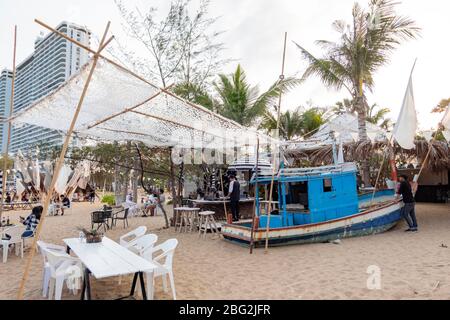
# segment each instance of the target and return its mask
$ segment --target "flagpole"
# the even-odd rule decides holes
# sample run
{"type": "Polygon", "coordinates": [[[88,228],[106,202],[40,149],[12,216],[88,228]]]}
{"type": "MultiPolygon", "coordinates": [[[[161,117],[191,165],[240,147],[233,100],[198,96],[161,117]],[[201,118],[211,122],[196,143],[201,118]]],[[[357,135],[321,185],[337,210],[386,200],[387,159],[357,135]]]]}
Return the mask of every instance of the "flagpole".
{"type": "MultiPolygon", "coordinates": [[[[386,152],[388,148],[393,142],[394,138],[395,129],[394,127],[394,131],[385,149],[385,152],[383,152],[383,157],[380,168],[379,168],[374,188],[370,205],[372,205],[377,191],[377,187],[381,176],[382,169],[384,166],[386,158],[387,152],[386,152]]],[[[405,103],[406,97],[408,93],[409,83],[411,82],[414,70],[418,59],[416,58],[414,62],[413,66],[411,70],[410,76],[408,80],[408,84],[405,96],[403,105],[405,103]]],[[[403,108],[405,106],[402,106],[402,110],[400,111],[400,115],[402,114],[403,108]]]]}

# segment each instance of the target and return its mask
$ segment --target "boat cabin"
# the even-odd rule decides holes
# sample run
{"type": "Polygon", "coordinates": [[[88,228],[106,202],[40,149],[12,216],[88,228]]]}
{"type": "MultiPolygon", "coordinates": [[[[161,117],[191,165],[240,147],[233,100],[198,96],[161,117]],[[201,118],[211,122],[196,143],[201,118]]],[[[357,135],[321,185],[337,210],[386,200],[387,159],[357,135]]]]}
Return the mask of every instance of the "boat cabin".
{"type": "MultiPolygon", "coordinates": [[[[270,220],[270,229],[318,223],[329,221],[353,215],[359,212],[357,185],[357,166],[353,163],[344,163],[339,165],[309,168],[294,168],[290,169],[284,168],[280,170],[274,181],[274,198],[270,220]]],[[[260,175],[253,178],[251,182],[256,188],[256,194],[261,194],[263,188],[267,197],[272,180],[272,175],[260,175]]],[[[259,223],[259,228],[266,228],[268,217],[268,201],[262,201],[257,197],[256,206],[259,223]]]]}

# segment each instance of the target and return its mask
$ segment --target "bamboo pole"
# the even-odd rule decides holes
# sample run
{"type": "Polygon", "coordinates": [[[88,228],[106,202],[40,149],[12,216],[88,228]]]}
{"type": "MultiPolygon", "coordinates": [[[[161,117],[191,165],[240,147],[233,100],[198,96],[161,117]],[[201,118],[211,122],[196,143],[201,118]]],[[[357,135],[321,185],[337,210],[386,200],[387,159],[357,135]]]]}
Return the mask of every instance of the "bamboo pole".
{"type": "MultiPolygon", "coordinates": [[[[267,255],[268,251],[269,239],[270,223],[272,204],[273,190],[274,186],[275,174],[277,170],[277,165],[274,160],[272,178],[269,196],[267,223],[266,230],[265,252],[267,255]]],[[[283,55],[282,62],[282,68],[280,77],[280,81],[284,79],[285,65],[286,56],[287,36],[287,32],[285,32],[284,43],[283,55]]],[[[277,130],[281,129],[280,128],[281,108],[282,94],[280,91],[277,116],[277,130]]],[[[276,151],[280,152],[280,148],[276,151]]],[[[274,159],[275,161],[275,154],[274,159]]]]}
{"type": "Polygon", "coordinates": [[[259,165],[259,139],[257,140],[256,159],[256,168],[255,175],[256,179],[255,186],[255,192],[254,209],[252,215],[252,226],[251,231],[250,250],[250,254],[253,254],[254,242],[255,223],[257,207],[257,203],[259,199],[258,185],[259,165]]]}
{"type": "Polygon", "coordinates": [[[220,174],[221,186],[223,197],[224,212],[225,216],[225,221],[229,222],[228,221],[228,216],[227,211],[226,198],[224,190],[223,175],[222,169],[220,169],[220,174]]]}
{"type": "Polygon", "coordinates": [[[110,27],[110,22],[108,22],[98,50],[95,54],[92,66],[85,84],[81,95],[69,129],[66,135],[65,141],[54,171],[54,173],[48,194],[45,198],[42,215],[35,234],[32,247],[20,285],[18,295],[18,300],[22,300],[24,295],[25,284],[27,280],[31,266],[32,261],[36,252],[36,247],[47,213],[50,202],[51,196],[53,194],[57,180],[64,162],[66,152],[80,112],[93,75],[95,68],[97,64],[100,52],[104,49],[105,40],[110,27]]]}
{"type": "Polygon", "coordinates": [[[376,180],[374,187],[374,189],[371,200],[370,205],[370,207],[373,203],[377,190],[379,180],[381,176],[381,173],[385,163],[387,154],[387,150],[392,143],[393,139],[393,134],[389,141],[387,146],[386,147],[385,152],[383,152],[383,157],[380,168],[379,168],[376,180]]]}
{"type": "MultiPolygon", "coordinates": [[[[6,146],[3,158],[4,158],[4,162],[2,180],[2,191],[0,203],[0,226],[2,220],[4,201],[8,179],[7,166],[9,154],[9,149],[11,137],[11,122],[8,122],[7,139],[6,146]]],[[[13,71],[11,89],[11,96],[10,101],[9,112],[10,116],[12,116],[14,109],[15,80],[16,76],[16,60],[17,38],[17,25],[14,28],[14,33],[13,56],[13,71]]]]}

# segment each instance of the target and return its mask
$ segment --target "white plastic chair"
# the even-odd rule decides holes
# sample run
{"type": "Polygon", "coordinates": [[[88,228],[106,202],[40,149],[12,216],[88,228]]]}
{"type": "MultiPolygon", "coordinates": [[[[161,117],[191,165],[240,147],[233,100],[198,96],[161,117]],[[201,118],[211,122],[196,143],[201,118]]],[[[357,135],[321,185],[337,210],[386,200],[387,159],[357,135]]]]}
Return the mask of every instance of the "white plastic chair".
{"type": "Polygon", "coordinates": [[[155,253],[162,250],[162,254],[153,259],[152,258],[152,262],[157,265],[157,269],[154,270],[154,279],[157,277],[162,276],[163,284],[164,291],[167,292],[167,274],[169,277],[173,299],[176,300],[176,293],[174,280],[173,269],[173,257],[176,249],[178,245],[178,239],[171,239],[153,248],[152,253],[155,253]]]}
{"type": "MultiPolygon", "coordinates": [[[[70,271],[75,267],[79,268],[79,275],[77,278],[78,281],[82,279],[82,272],[83,268],[80,260],[69,255],[65,253],[60,253],[55,251],[49,250],[44,250],[50,269],[50,277],[49,286],[50,290],[49,292],[48,299],[51,300],[54,294],[56,300],[61,300],[62,292],[65,280],[69,279],[71,275],[70,271]]],[[[73,290],[74,294],[76,294],[77,289],[73,290]]]]}
{"type": "Polygon", "coordinates": [[[151,261],[152,259],[153,249],[155,244],[158,240],[158,236],[154,234],[148,234],[143,236],[136,239],[128,248],[131,251],[141,256],[142,257],[151,261]]]}
{"type": "Polygon", "coordinates": [[[43,297],[47,297],[50,282],[51,272],[51,268],[46,255],[46,250],[49,251],[53,251],[59,253],[65,253],[65,248],[62,246],[51,244],[46,243],[42,241],[37,241],[37,245],[40,252],[43,258],[44,265],[43,270],[43,280],[42,285],[43,293],[43,297]]]}
{"type": "Polygon", "coordinates": [[[3,263],[7,263],[8,254],[10,245],[14,245],[15,247],[15,252],[17,256],[20,254],[22,259],[23,259],[24,246],[24,241],[22,237],[22,235],[25,229],[23,226],[15,226],[4,230],[1,235],[1,244],[3,248],[3,263]],[[3,238],[8,234],[11,238],[8,240],[3,240],[3,238]]]}
{"type": "Polygon", "coordinates": [[[145,226],[141,226],[134,230],[122,236],[121,236],[119,241],[120,245],[126,248],[127,248],[133,245],[136,240],[141,237],[144,236],[147,231],[147,227],[145,226]]]}

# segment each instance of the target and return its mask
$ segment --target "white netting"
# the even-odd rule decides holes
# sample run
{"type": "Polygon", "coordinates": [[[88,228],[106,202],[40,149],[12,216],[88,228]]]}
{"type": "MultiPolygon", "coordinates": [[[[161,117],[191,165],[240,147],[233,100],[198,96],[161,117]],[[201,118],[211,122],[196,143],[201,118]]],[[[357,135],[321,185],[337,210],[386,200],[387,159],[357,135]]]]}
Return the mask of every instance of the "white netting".
{"type": "MultiPolygon", "coordinates": [[[[202,107],[188,103],[173,95],[163,92],[158,88],[103,59],[99,59],[74,130],[79,136],[90,137],[110,141],[141,141],[150,146],[175,146],[187,148],[200,145],[207,148],[221,148],[235,146],[254,145],[259,135],[261,144],[274,143],[272,139],[253,130],[245,128],[234,122],[218,115],[202,107]],[[122,113],[125,109],[129,112],[122,113]]],[[[71,122],[88,75],[92,67],[93,59],[78,73],[64,85],[28,108],[17,113],[13,121],[14,125],[29,124],[67,132],[71,122]]]]}

